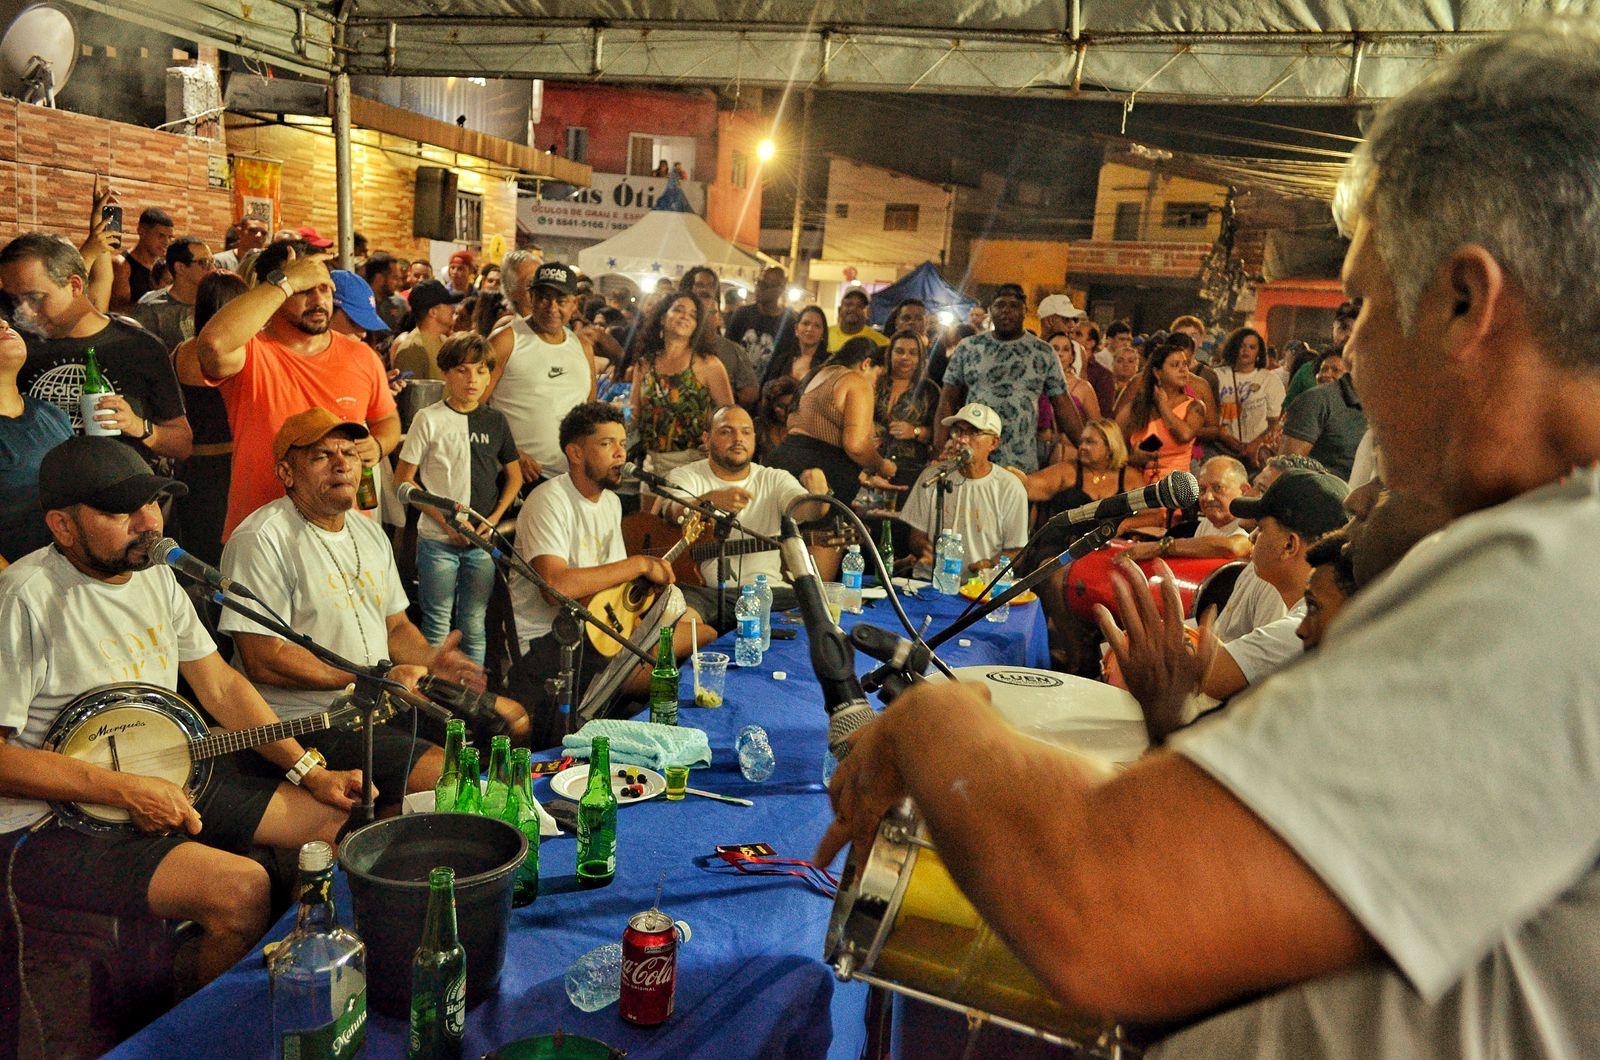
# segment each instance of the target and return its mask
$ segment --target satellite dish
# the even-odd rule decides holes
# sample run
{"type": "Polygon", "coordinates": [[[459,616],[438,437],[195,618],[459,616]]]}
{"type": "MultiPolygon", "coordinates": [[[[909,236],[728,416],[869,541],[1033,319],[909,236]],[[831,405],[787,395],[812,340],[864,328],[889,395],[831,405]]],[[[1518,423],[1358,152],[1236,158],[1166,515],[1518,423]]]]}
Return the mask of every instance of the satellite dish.
{"type": "Polygon", "coordinates": [[[73,71],[78,53],[78,35],[74,23],[65,12],[45,5],[37,5],[25,9],[13,20],[0,40],[0,92],[22,101],[54,108],[56,93],[65,86],[73,71]]]}

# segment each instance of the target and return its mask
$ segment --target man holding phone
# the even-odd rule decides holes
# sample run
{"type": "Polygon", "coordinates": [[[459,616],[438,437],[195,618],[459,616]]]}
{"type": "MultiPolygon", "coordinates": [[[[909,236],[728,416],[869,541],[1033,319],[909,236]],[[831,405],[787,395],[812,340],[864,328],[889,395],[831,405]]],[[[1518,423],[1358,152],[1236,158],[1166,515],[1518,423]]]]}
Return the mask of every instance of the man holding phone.
{"type": "Polygon", "coordinates": [[[129,312],[141,298],[155,288],[152,279],[152,270],[156,262],[164,258],[175,234],[173,219],[163,209],[151,206],[141,213],[138,226],[138,241],[134,246],[113,260],[114,273],[111,306],[114,312],[129,312]]]}

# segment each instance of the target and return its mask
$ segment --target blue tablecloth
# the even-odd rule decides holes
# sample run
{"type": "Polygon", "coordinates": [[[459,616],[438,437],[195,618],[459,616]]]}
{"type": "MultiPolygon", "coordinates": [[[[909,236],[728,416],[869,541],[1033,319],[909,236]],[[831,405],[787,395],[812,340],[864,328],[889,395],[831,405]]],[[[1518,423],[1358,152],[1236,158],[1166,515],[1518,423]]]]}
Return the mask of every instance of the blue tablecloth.
{"type": "MultiPolygon", "coordinates": [[[[856,983],[840,985],[820,958],[832,901],[793,876],[747,876],[708,858],[717,844],[770,843],[782,857],[808,858],[832,815],[819,775],[825,749],[826,720],[803,632],[793,641],[776,640],[759,668],[729,670],[725,707],[714,709],[681,708],[680,723],[707,731],[714,764],[691,774],[690,786],[753,799],[749,808],[693,797],[674,803],[660,798],[619,810],[617,878],[610,887],[589,892],[575,888],[575,842],[568,836],[541,845],[542,894],[531,907],[514,911],[500,992],[468,1013],[466,1055],[478,1056],[494,1046],[559,1029],[603,1040],[637,1057],[724,1056],[855,1057],[864,1041],[864,987],[856,983]],[[629,915],[649,907],[664,873],[661,908],[692,926],[694,939],[680,949],[675,1015],[659,1028],[636,1028],[622,1021],[615,1005],[585,1014],[567,1002],[562,979],[568,964],[592,947],[619,940],[629,915]],[[731,746],[738,729],[753,722],[768,729],[778,765],[772,778],[761,784],[744,781],[731,746]]],[[[114,1051],[116,1057],[271,1057],[269,982],[259,948],[231,970],[114,1051]]],[[[1042,667],[1048,658],[1043,618],[1037,604],[1014,607],[1007,624],[977,623],[963,636],[971,646],[950,643],[940,654],[952,667],[990,662],[1042,667]]],[[[404,1021],[372,1014],[368,1033],[370,1057],[404,1056],[404,1021]]],[[[914,623],[932,614],[931,635],[948,625],[962,603],[927,593],[904,602],[914,623]]],[[[843,622],[895,626],[889,607],[880,602],[843,622]]],[[[341,873],[338,893],[342,922],[350,924],[350,904],[341,873]]],[[[278,939],[292,926],[292,911],[267,934],[278,939]]],[[[553,797],[543,779],[534,786],[542,801],[553,797]]],[[[683,703],[693,702],[687,668],[683,703]]],[[[714,645],[732,656],[730,638],[714,645]]],[[[876,664],[858,657],[860,673],[876,664]]]]}

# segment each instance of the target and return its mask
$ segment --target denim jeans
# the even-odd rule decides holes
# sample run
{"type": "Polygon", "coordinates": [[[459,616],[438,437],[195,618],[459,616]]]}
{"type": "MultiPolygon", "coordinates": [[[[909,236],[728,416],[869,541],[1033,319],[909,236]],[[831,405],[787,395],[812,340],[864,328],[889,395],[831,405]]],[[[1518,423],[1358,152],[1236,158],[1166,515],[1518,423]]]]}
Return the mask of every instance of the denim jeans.
{"type": "Polygon", "coordinates": [[[492,556],[472,546],[461,547],[419,536],[417,540],[417,574],[422,633],[431,644],[439,645],[454,627],[462,632],[461,650],[480,664],[484,662],[486,645],[485,614],[494,584],[495,572],[492,556]]]}

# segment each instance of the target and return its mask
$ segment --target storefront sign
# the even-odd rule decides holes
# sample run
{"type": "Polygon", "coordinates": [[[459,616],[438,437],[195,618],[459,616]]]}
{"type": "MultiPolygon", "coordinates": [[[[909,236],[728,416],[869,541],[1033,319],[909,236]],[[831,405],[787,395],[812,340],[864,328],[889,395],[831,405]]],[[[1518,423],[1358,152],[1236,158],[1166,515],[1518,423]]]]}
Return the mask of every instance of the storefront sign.
{"type": "MultiPolygon", "coordinates": [[[[566,199],[538,199],[528,195],[518,199],[519,227],[537,238],[541,235],[570,236],[603,240],[628,229],[652,208],[669,181],[665,178],[594,173],[590,187],[574,189],[566,199]]],[[[691,206],[703,217],[705,207],[705,186],[697,182],[682,182],[680,187],[691,206]]]]}

